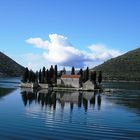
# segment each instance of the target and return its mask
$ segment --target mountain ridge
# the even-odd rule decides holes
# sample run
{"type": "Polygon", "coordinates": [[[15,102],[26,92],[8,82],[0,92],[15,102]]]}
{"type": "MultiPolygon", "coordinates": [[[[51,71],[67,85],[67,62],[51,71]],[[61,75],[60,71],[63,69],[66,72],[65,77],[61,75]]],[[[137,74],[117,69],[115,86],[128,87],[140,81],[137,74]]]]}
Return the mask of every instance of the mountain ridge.
{"type": "Polygon", "coordinates": [[[9,77],[20,76],[23,74],[25,68],[12,59],[11,58],[0,51],[0,77],[9,76],[9,77]]]}
{"type": "Polygon", "coordinates": [[[92,69],[92,70],[101,71],[103,72],[103,79],[106,80],[118,80],[135,81],[140,81],[140,48],[136,48],[138,49],[132,50],[126,53],[115,58],[113,58],[109,60],[108,60],[102,64],[97,66],[92,69]]]}

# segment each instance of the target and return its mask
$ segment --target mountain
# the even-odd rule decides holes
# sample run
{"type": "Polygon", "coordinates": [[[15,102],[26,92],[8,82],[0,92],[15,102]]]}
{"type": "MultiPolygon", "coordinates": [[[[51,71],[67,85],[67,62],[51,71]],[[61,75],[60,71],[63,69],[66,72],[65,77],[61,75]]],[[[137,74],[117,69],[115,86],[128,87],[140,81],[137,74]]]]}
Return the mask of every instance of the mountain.
{"type": "Polygon", "coordinates": [[[24,67],[20,65],[16,62],[3,53],[1,51],[0,54],[0,77],[5,76],[21,76],[23,73],[25,68],[24,67]]]}
{"type": "Polygon", "coordinates": [[[93,70],[100,71],[100,69],[103,73],[103,79],[106,80],[119,80],[136,81],[140,81],[140,48],[137,48],[137,49],[130,51],[122,55],[115,58],[113,58],[107,61],[100,65],[93,68],[93,70]]]}

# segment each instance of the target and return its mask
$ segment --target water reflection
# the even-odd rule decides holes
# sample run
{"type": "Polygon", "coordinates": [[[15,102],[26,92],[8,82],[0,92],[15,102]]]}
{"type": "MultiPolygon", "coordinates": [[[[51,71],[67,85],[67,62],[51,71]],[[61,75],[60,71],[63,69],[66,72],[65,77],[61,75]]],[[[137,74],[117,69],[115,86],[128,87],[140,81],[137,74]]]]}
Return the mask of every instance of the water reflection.
{"type": "Polygon", "coordinates": [[[1,98],[8,95],[9,94],[13,91],[15,90],[12,88],[0,88],[0,98],[1,98]]]}
{"type": "Polygon", "coordinates": [[[101,104],[101,95],[99,94],[97,98],[98,106],[98,110],[100,110],[101,104]]]}
{"type": "Polygon", "coordinates": [[[23,102],[25,106],[29,106],[33,103],[41,105],[42,109],[44,107],[46,108],[48,105],[51,109],[53,106],[53,110],[57,109],[56,108],[56,104],[58,104],[60,105],[62,110],[64,110],[66,104],[69,104],[71,112],[73,110],[75,105],[79,108],[83,107],[85,111],[88,111],[89,106],[92,106],[93,110],[95,107],[96,101],[97,103],[97,107],[99,111],[101,108],[101,97],[100,93],[90,92],[77,92],[79,91],[71,92],[57,92],[45,90],[35,91],[31,89],[22,89],[21,91],[21,95],[23,102]]]}

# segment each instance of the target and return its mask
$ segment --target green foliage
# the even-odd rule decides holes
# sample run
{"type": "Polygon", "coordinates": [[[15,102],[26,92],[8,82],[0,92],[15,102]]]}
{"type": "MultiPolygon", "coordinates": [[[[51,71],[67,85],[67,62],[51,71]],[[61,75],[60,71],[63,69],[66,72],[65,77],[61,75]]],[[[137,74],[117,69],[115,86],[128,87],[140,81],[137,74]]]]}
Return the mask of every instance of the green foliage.
{"type": "Polygon", "coordinates": [[[81,68],[78,73],[80,75],[81,75],[82,78],[83,74],[83,69],[81,68]]]}
{"type": "Polygon", "coordinates": [[[102,81],[102,73],[103,72],[99,71],[98,80],[99,85],[102,81]]]}
{"type": "Polygon", "coordinates": [[[43,67],[42,72],[42,83],[46,83],[46,71],[45,67],[43,67]]]}
{"type": "Polygon", "coordinates": [[[52,65],[51,65],[49,73],[50,75],[50,84],[54,83],[55,80],[54,79],[55,75],[54,77],[55,73],[55,71],[52,65]]]}
{"type": "Polygon", "coordinates": [[[91,71],[91,77],[90,75],[91,82],[92,80],[95,84],[96,82],[96,71],[91,71]]]}
{"type": "Polygon", "coordinates": [[[115,58],[113,58],[94,68],[92,69],[98,71],[102,71],[102,78],[105,80],[119,80],[136,81],[140,81],[140,48],[137,49],[132,51],[131,51],[125,54],[115,58]]]}
{"type": "Polygon", "coordinates": [[[22,77],[22,82],[27,82],[28,80],[29,75],[29,71],[27,67],[26,66],[24,73],[22,77]]]}
{"type": "Polygon", "coordinates": [[[58,75],[57,72],[58,74],[57,69],[57,65],[55,65],[54,72],[55,70],[54,75],[54,79],[55,83],[57,83],[57,79],[58,75]]]}
{"type": "Polygon", "coordinates": [[[89,80],[89,68],[87,67],[85,75],[85,81],[89,80]]]}
{"type": "Polygon", "coordinates": [[[22,78],[22,82],[27,83],[25,82],[30,82],[28,83],[32,82],[36,82],[37,80],[37,76],[31,69],[29,72],[28,68],[26,68],[22,78]]]}
{"type": "Polygon", "coordinates": [[[71,72],[71,75],[75,75],[75,69],[73,65],[71,72]]]}

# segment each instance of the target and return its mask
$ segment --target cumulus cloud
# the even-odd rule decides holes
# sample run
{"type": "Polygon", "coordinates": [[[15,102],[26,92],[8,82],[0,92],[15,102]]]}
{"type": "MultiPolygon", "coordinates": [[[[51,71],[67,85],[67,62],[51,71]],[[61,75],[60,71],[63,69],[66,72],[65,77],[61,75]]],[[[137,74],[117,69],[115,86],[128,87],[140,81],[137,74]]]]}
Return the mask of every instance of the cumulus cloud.
{"type": "Polygon", "coordinates": [[[95,57],[101,60],[106,60],[110,58],[116,57],[120,55],[121,55],[120,51],[114,49],[110,49],[105,46],[106,45],[100,44],[94,44],[88,47],[89,49],[90,51],[91,49],[91,55],[90,53],[91,56],[89,57],[93,57],[93,60],[95,57]]]}
{"type": "Polygon", "coordinates": [[[50,41],[44,41],[40,38],[29,38],[26,42],[33,45],[38,48],[41,48],[45,50],[43,54],[43,57],[48,61],[51,63],[56,64],[67,66],[83,67],[85,58],[85,56],[83,52],[77,49],[68,41],[67,37],[61,36],[63,35],[52,34],[50,36],[49,34],[50,41]]]}
{"type": "Polygon", "coordinates": [[[44,50],[43,54],[42,55],[42,59],[45,59],[48,63],[53,64],[57,64],[60,66],[67,66],[69,67],[74,66],[78,68],[83,67],[90,64],[90,65],[94,66],[110,58],[115,57],[121,54],[118,50],[110,49],[108,49],[105,45],[101,44],[94,44],[90,46],[89,46],[87,51],[83,50],[80,50],[73,46],[69,41],[67,37],[61,35],[55,34],[50,34],[49,36],[49,40],[43,40],[40,38],[30,38],[26,40],[26,42],[36,47],[44,50]]]}

